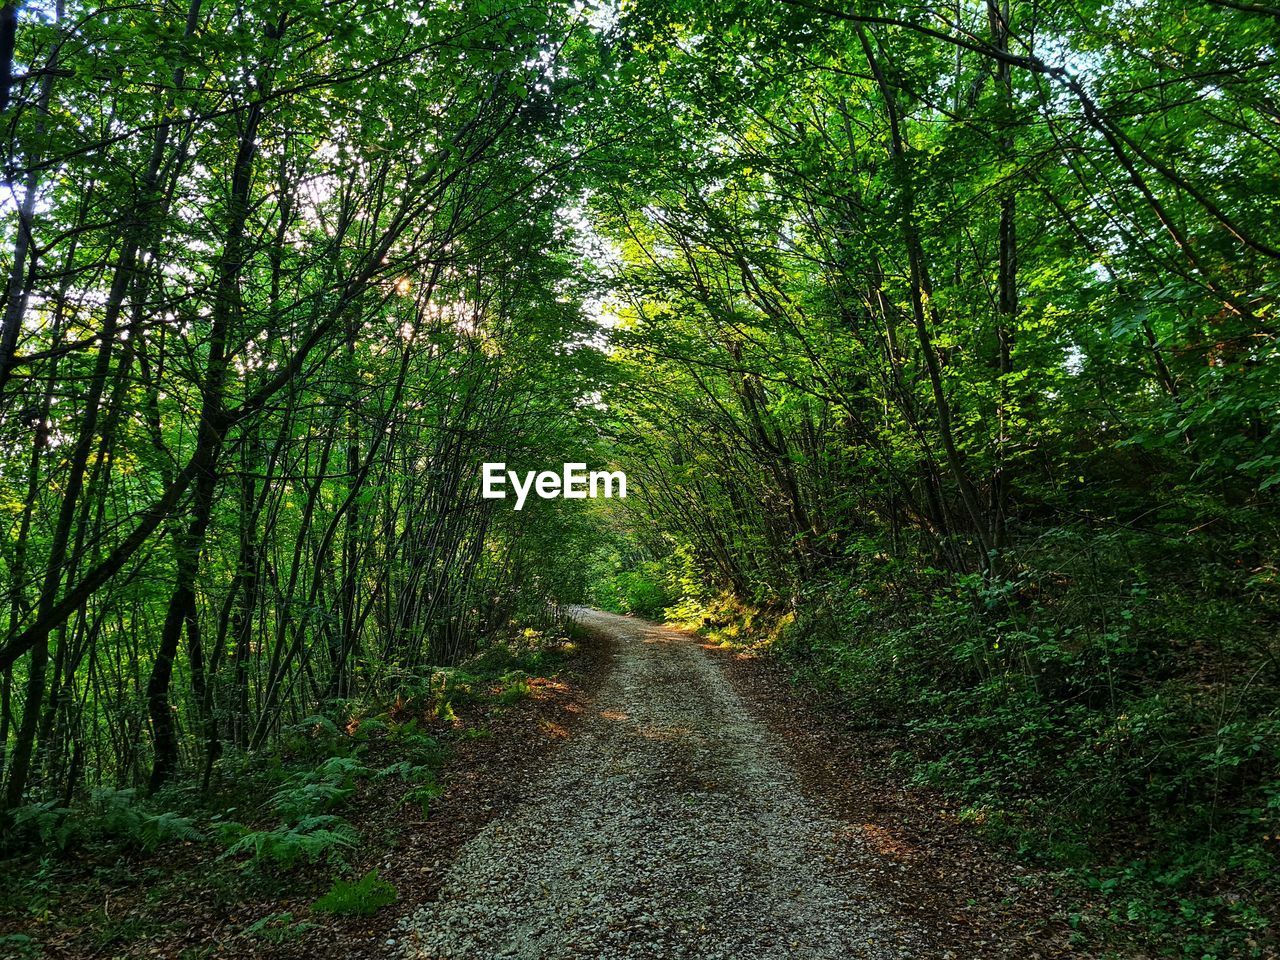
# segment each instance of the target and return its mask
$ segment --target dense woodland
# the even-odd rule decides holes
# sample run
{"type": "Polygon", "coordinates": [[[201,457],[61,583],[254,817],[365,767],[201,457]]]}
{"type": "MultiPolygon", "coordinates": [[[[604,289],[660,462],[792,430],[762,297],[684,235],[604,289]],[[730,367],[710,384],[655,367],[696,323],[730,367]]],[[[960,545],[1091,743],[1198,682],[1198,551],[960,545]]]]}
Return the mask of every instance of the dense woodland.
{"type": "Polygon", "coordinates": [[[166,790],[206,791],[275,752],[301,722],[335,724],[523,631],[553,630],[575,601],[685,622],[727,643],[762,644],[866,726],[902,736],[902,775],[960,801],[973,826],[1113,901],[1110,918],[1189,956],[1262,956],[1274,917],[1280,825],[1280,316],[1280,8],[1232,0],[904,3],[763,0],[585,3],[209,0],[112,6],[49,0],[5,4],[0,22],[3,314],[0,318],[0,741],[6,828],[20,846],[81,843],[64,826],[115,791],[165,809],[166,790]],[[479,464],[494,459],[525,470],[578,460],[627,470],[625,503],[481,500],[479,464]]]}

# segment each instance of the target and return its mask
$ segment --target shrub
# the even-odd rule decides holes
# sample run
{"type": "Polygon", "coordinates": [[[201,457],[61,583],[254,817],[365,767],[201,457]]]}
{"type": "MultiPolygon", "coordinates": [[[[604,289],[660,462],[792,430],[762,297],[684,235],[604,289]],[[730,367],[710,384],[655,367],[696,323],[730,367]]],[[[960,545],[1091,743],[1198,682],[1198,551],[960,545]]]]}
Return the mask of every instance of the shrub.
{"type": "Polygon", "coordinates": [[[295,822],[307,816],[334,809],[342,804],[354,793],[356,780],[373,772],[350,757],[331,757],[317,768],[296,774],[272,796],[271,806],[286,823],[295,822]]]}
{"type": "Polygon", "coordinates": [[[148,852],[152,852],[165,843],[178,841],[195,842],[205,839],[205,835],[195,827],[191,818],[181,816],[171,810],[155,815],[143,815],[139,821],[134,837],[139,845],[148,852]]]}
{"type": "Polygon", "coordinates": [[[650,619],[661,619],[666,608],[674,604],[680,597],[669,584],[671,577],[664,572],[661,564],[653,561],[647,561],[632,569],[618,571],[607,577],[593,589],[593,601],[603,608],[616,612],[633,614],[650,619]]]}
{"type": "Polygon", "coordinates": [[[77,823],[69,817],[72,811],[53,800],[27,804],[16,808],[10,813],[11,820],[4,837],[4,845],[8,846],[29,838],[37,838],[41,846],[65,849],[76,835],[77,823]]]}
{"type": "Polygon", "coordinates": [[[284,746],[301,757],[327,757],[344,756],[359,746],[358,742],[338,728],[334,721],[321,715],[314,715],[305,718],[297,723],[286,728],[283,739],[284,746]]]}
{"type": "Polygon", "coordinates": [[[9,833],[14,839],[25,837],[37,839],[42,846],[66,849],[75,843],[94,839],[116,841],[151,853],[168,842],[204,840],[204,835],[195,827],[193,819],[171,811],[150,814],[133,789],[98,788],[92,791],[89,803],[83,809],[72,809],[61,806],[54,800],[25,805],[14,810],[9,833]]]}
{"type": "Polygon", "coordinates": [[[532,690],[528,678],[520,674],[508,674],[502,678],[500,689],[495,698],[498,703],[509,706],[531,696],[532,690]]]}

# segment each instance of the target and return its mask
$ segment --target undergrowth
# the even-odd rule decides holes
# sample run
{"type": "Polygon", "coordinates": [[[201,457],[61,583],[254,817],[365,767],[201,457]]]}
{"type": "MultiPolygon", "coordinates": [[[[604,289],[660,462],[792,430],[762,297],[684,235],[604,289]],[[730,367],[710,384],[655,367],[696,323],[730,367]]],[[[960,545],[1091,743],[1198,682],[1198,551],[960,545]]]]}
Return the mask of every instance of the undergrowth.
{"type": "Polygon", "coordinates": [[[1166,543],[1151,551],[1094,542],[1055,545],[1056,564],[1032,556],[1001,578],[913,569],[882,555],[861,558],[856,574],[812,581],[793,612],[760,611],[724,598],[670,605],[667,616],[725,644],[764,646],[790,664],[800,681],[828,690],[854,721],[898,735],[905,746],[895,757],[907,778],[956,800],[964,821],[1077,886],[1082,903],[1102,904],[1070,913],[1080,942],[1153,945],[1160,955],[1199,959],[1273,956],[1280,887],[1280,663],[1275,635],[1276,598],[1232,569],[1184,564],[1166,543]]]}
{"type": "MultiPolygon", "coordinates": [[[[312,914],[369,915],[395,901],[395,888],[375,871],[356,872],[379,833],[370,827],[400,807],[425,820],[448,787],[444,771],[452,740],[487,735],[483,717],[536,695],[531,679],[555,673],[577,649],[567,635],[525,629],[507,642],[494,643],[466,663],[400,677],[374,701],[338,704],[334,714],[305,716],[288,725],[273,748],[252,753],[228,748],[213,768],[208,789],[184,779],[149,797],[136,789],[97,788],[68,802],[50,797],[12,810],[0,835],[0,954],[38,956],[43,938],[59,929],[87,939],[95,950],[159,936],[175,922],[161,905],[213,889],[225,910],[238,912],[243,901],[309,890],[323,893],[312,903],[312,914]],[[155,911],[139,911],[125,924],[101,912],[102,888],[142,890],[155,911]]],[[[266,914],[246,925],[241,934],[254,941],[282,944],[315,924],[291,910],[266,914]]]]}

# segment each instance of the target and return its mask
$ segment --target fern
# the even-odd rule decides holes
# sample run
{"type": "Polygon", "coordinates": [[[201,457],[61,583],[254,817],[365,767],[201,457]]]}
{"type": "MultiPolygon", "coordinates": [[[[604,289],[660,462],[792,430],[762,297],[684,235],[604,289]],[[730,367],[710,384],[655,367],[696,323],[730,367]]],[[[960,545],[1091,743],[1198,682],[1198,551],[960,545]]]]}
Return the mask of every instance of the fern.
{"type": "Polygon", "coordinates": [[[10,831],[14,837],[37,836],[42,846],[55,846],[59,849],[65,849],[70,843],[76,832],[76,825],[69,816],[71,812],[68,808],[60,806],[55,799],[46,802],[29,804],[16,808],[11,815],[11,826],[10,831]]]}
{"type": "Polygon", "coordinates": [[[503,705],[509,706],[532,696],[532,689],[526,677],[516,672],[503,677],[501,688],[495,699],[503,705]]]}
{"type": "Polygon", "coordinates": [[[368,916],[395,901],[397,892],[392,884],[379,878],[377,869],[368,872],[356,882],[337,879],[328,892],[313,903],[312,909],[317,912],[368,916]]]}
{"type": "Polygon", "coordinates": [[[250,854],[246,868],[257,869],[271,865],[283,870],[291,870],[300,863],[315,863],[323,857],[336,864],[343,864],[341,852],[355,845],[358,839],[356,831],[347,821],[332,815],[307,816],[294,825],[282,824],[273,830],[244,832],[224,853],[224,858],[250,854]]]}
{"type": "Polygon", "coordinates": [[[429,817],[431,803],[444,793],[444,787],[435,781],[434,777],[429,776],[422,784],[406,792],[402,799],[401,803],[415,803],[419,805],[424,818],[429,817]]]}
{"type": "Polygon", "coordinates": [[[411,738],[422,735],[418,718],[414,717],[403,723],[395,725],[388,730],[386,739],[393,743],[399,743],[411,738]]]}
{"type": "Polygon", "coordinates": [[[214,824],[212,828],[217,842],[226,847],[231,847],[249,833],[253,831],[244,824],[234,821],[223,821],[214,824]]]}
{"type": "Polygon", "coordinates": [[[412,757],[427,762],[437,762],[443,757],[444,748],[436,738],[422,731],[416,717],[407,722],[389,729],[386,737],[387,741],[400,747],[412,757]]]}
{"type": "Polygon", "coordinates": [[[420,734],[406,740],[405,745],[411,756],[425,762],[438,764],[443,761],[445,754],[445,749],[436,738],[424,734],[420,734]]]}
{"type": "Polygon", "coordinates": [[[362,765],[354,757],[344,756],[335,756],[329,758],[316,769],[316,775],[329,779],[340,778],[345,783],[351,782],[360,777],[366,776],[371,772],[369,768],[362,765]]]}
{"type": "Polygon", "coordinates": [[[354,788],[326,782],[297,784],[286,787],[276,793],[271,800],[273,808],[285,822],[295,822],[320,812],[334,809],[350,796],[354,788]]]}
{"type": "Polygon", "coordinates": [[[348,822],[330,812],[347,801],[354,792],[356,779],[371,775],[372,771],[350,756],[331,757],[314,769],[295,774],[271,797],[270,806],[283,822],[273,830],[253,830],[233,822],[221,824],[216,828],[223,843],[228,844],[224,858],[248,854],[246,869],[258,869],[268,865],[287,871],[304,862],[312,863],[326,857],[330,862],[342,863],[341,852],[357,843],[357,833],[348,822]]]}
{"type": "Polygon", "coordinates": [[[319,736],[336,738],[340,736],[338,728],[332,720],[320,715],[314,715],[305,718],[287,728],[290,731],[314,737],[319,736]]]}
{"type": "Polygon", "coordinates": [[[369,775],[373,772],[352,757],[331,757],[315,769],[294,775],[272,798],[271,806],[286,823],[294,822],[308,816],[335,809],[349,798],[354,791],[356,779],[369,775]]]}
{"type": "Polygon", "coordinates": [[[194,827],[193,822],[190,818],[180,816],[171,810],[157,815],[148,815],[141,817],[136,834],[137,841],[142,848],[148,852],[152,852],[164,843],[179,841],[197,842],[204,839],[204,835],[194,827]]]}
{"type": "Polygon", "coordinates": [[[169,842],[204,840],[204,835],[195,827],[192,818],[182,816],[171,810],[151,815],[142,807],[135,789],[96,788],[91,794],[91,808],[96,810],[96,828],[104,836],[115,838],[150,853],[169,842]]]}
{"type": "Polygon", "coordinates": [[[330,719],[320,715],[312,715],[286,728],[290,745],[301,753],[330,756],[348,753],[354,742],[330,719]]]}
{"type": "Polygon", "coordinates": [[[274,944],[283,945],[298,937],[302,933],[314,927],[311,923],[295,921],[291,911],[274,914],[269,914],[256,921],[243,931],[243,936],[260,938],[274,944]]]}
{"type": "Polygon", "coordinates": [[[129,838],[138,836],[144,814],[137,806],[138,802],[136,790],[132,788],[118,789],[100,787],[92,790],[90,797],[90,808],[96,811],[98,829],[104,834],[120,838],[129,838]]]}
{"type": "Polygon", "coordinates": [[[403,760],[392,764],[377,771],[374,775],[374,780],[381,780],[393,777],[398,777],[406,783],[414,783],[433,777],[434,765],[424,764],[414,764],[407,760],[403,760]]]}
{"type": "Polygon", "coordinates": [[[379,719],[369,718],[361,721],[353,736],[356,740],[363,741],[369,740],[374,733],[386,733],[388,729],[387,724],[379,719]]]}
{"type": "Polygon", "coordinates": [[[12,817],[12,831],[19,836],[37,836],[42,845],[65,849],[76,839],[94,836],[117,841],[152,852],[170,841],[200,841],[205,837],[194,825],[193,820],[171,811],[150,814],[140,807],[135,789],[98,788],[92,791],[87,809],[75,811],[57,805],[55,801],[27,805],[14,811],[12,817]]]}

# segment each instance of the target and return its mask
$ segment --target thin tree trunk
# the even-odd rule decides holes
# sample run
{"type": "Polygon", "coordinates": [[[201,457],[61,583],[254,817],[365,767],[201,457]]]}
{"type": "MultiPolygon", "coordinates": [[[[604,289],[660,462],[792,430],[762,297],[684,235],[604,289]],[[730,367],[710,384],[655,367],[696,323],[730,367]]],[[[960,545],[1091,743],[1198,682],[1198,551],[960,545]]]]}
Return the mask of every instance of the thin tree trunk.
{"type": "Polygon", "coordinates": [[[858,26],[857,30],[869,65],[880,89],[890,129],[889,152],[898,183],[899,222],[907,252],[914,325],[935,403],[939,434],[947,461],[981,548],[983,569],[989,568],[994,547],[990,523],[955,441],[949,400],[946,395],[939,359],[930,334],[930,325],[937,322],[932,295],[933,291],[916,222],[910,165],[900,127],[895,90],[886,80],[863,27],[858,26]]]}
{"type": "MultiPolygon", "coordinates": [[[[169,702],[169,687],[175,659],[184,627],[187,632],[189,661],[196,700],[202,709],[207,705],[204,660],[198,627],[195,590],[206,533],[211,519],[217,484],[217,465],[228,424],[224,400],[228,363],[229,336],[240,311],[240,282],[259,125],[262,114],[261,100],[256,100],[247,111],[233,167],[223,249],[219,258],[207,366],[201,390],[201,409],[194,455],[195,477],[190,521],[185,531],[177,536],[175,580],[165,617],[156,658],[147,687],[148,711],[152,721],[155,752],[149,787],[155,791],[173,774],[178,762],[177,732],[169,702]]],[[[271,38],[278,40],[284,25],[271,38]]]]}

